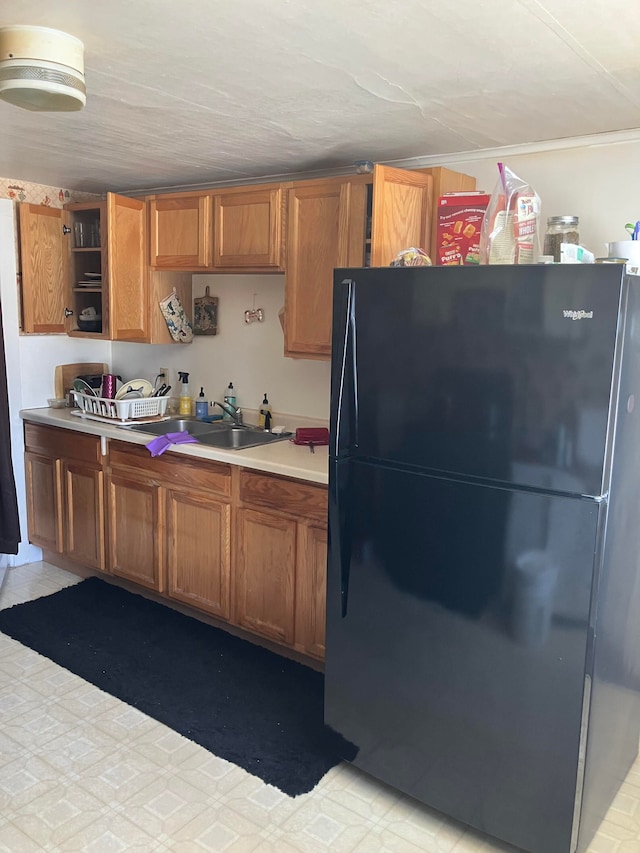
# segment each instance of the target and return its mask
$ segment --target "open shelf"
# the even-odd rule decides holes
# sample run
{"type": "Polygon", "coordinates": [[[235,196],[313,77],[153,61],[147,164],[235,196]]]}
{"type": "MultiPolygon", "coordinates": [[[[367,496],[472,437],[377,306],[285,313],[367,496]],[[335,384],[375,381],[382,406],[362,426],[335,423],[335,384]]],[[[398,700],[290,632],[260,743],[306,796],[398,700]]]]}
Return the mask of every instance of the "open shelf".
{"type": "Polygon", "coordinates": [[[96,277],[103,275],[105,269],[103,249],[101,243],[102,237],[105,233],[104,219],[105,213],[104,204],[81,203],[76,205],[69,205],[71,233],[71,252],[70,265],[72,307],[71,328],[68,332],[74,336],[105,337],[105,306],[103,302],[103,280],[96,277]],[[100,331],[94,331],[79,328],[78,320],[86,309],[93,309],[93,316],[101,320],[100,331]],[[95,277],[95,282],[85,285],[78,285],[82,281],[87,281],[95,277]]]}

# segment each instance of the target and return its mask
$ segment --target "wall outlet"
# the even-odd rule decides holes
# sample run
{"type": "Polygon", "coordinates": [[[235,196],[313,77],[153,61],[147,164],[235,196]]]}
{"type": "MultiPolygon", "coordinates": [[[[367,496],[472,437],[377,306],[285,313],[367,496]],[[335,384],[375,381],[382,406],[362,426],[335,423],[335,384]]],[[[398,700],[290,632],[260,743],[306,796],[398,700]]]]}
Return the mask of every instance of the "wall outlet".
{"type": "Polygon", "coordinates": [[[162,383],[171,384],[171,376],[170,369],[165,367],[159,367],[158,370],[158,374],[163,374],[165,375],[158,379],[158,386],[162,384],[162,383]]]}

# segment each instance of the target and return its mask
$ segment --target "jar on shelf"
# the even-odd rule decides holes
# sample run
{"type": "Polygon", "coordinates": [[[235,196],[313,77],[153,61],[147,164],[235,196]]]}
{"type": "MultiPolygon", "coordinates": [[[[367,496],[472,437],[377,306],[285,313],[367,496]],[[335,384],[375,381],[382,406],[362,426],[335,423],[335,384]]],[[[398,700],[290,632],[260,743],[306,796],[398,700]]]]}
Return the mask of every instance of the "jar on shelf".
{"type": "Polygon", "coordinates": [[[580,240],[579,235],[579,217],[575,216],[552,216],[547,219],[547,227],[544,239],[544,245],[543,254],[553,256],[554,262],[559,263],[561,259],[561,244],[566,243],[579,244],[580,240]]]}

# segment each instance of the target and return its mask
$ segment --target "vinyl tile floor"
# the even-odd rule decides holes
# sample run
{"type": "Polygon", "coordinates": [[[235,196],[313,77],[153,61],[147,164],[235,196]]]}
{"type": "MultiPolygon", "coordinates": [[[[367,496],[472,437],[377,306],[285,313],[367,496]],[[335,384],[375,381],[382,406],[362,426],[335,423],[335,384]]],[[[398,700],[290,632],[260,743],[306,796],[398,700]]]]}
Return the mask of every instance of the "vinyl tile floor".
{"type": "MultiPolygon", "coordinates": [[[[421,805],[345,764],[333,768],[309,794],[291,798],[93,686],[17,642],[0,633],[0,852],[27,853],[34,851],[82,851],[87,853],[223,851],[269,853],[462,853],[503,853],[516,849],[494,841],[421,805]]],[[[636,762],[588,851],[592,853],[640,853],[640,762],[636,762]]],[[[0,596],[0,609],[47,594],[79,581],[77,577],[43,562],[8,570],[0,596]]]]}

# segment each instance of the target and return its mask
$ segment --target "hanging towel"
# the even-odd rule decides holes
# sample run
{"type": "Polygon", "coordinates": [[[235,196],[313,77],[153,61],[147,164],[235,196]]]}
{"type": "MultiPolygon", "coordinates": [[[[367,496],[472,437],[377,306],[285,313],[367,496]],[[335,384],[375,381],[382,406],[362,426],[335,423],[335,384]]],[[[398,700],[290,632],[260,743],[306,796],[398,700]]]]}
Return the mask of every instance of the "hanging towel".
{"type": "Polygon", "coordinates": [[[186,431],[179,431],[181,432],[170,433],[156,438],[145,445],[150,452],[152,456],[157,456],[163,453],[173,444],[197,443],[197,439],[195,438],[186,431]]]}
{"type": "Polygon", "coordinates": [[[174,341],[185,343],[190,343],[193,339],[193,330],[178,296],[175,290],[164,299],[160,300],[159,304],[170,334],[174,341]]]}

